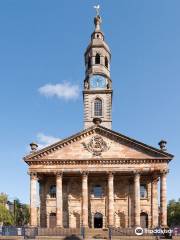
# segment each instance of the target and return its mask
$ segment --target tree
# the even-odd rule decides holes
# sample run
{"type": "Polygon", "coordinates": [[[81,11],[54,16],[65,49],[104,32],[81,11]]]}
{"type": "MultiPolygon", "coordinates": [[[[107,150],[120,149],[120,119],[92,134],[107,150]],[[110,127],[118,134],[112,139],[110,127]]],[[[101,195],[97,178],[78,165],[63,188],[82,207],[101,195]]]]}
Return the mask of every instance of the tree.
{"type": "Polygon", "coordinates": [[[175,226],[180,226],[180,199],[177,201],[176,202],[173,198],[173,200],[170,200],[168,204],[167,210],[168,216],[168,225],[172,227],[175,226]]]}
{"type": "Polygon", "coordinates": [[[23,226],[29,223],[30,215],[29,210],[29,206],[25,204],[22,204],[19,199],[15,199],[13,203],[11,203],[13,206],[14,212],[8,210],[7,205],[8,201],[10,203],[8,200],[8,198],[7,194],[3,193],[0,193],[0,226],[1,224],[6,225],[10,225],[23,226]]]}
{"type": "Polygon", "coordinates": [[[29,222],[30,215],[29,210],[29,206],[25,204],[23,204],[18,200],[20,199],[15,199],[14,202],[14,219],[15,225],[20,226],[22,226],[28,224],[29,222]]]}
{"type": "Polygon", "coordinates": [[[0,193],[0,204],[4,205],[5,206],[7,202],[8,198],[8,195],[4,193],[0,193]]]}
{"type": "Polygon", "coordinates": [[[0,204],[0,224],[7,225],[13,225],[13,217],[6,207],[2,204],[0,204]]]}

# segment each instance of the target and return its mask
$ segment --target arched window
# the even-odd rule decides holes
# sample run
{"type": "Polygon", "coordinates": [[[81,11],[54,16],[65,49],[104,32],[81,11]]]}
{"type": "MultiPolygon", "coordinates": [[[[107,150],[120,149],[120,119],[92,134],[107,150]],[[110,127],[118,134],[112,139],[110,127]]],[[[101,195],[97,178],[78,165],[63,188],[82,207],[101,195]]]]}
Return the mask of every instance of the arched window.
{"type": "Polygon", "coordinates": [[[93,193],[94,197],[101,197],[103,193],[102,187],[99,185],[97,185],[93,187],[93,193]]]}
{"type": "Polygon", "coordinates": [[[147,198],[147,185],[145,184],[141,184],[140,187],[140,197],[143,198],[147,198]]]}
{"type": "Polygon", "coordinates": [[[51,198],[56,198],[56,185],[51,185],[50,187],[49,194],[51,198]]]}
{"type": "Polygon", "coordinates": [[[88,69],[91,68],[91,57],[88,57],[88,69]]]}
{"type": "Polygon", "coordinates": [[[100,64],[100,54],[97,53],[95,57],[95,64],[100,64]]]}
{"type": "Polygon", "coordinates": [[[94,105],[94,116],[102,116],[102,103],[101,99],[97,98],[96,100],[95,98],[94,105]]]}
{"type": "Polygon", "coordinates": [[[105,65],[108,69],[108,59],[105,55],[105,65]]]}

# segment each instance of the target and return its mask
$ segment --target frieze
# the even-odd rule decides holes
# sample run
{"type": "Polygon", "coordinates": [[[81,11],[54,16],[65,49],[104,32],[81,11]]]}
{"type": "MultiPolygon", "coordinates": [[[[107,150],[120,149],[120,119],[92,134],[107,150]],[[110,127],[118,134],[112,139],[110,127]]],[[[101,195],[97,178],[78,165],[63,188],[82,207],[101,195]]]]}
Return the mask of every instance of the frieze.
{"type": "Polygon", "coordinates": [[[135,165],[139,164],[156,163],[167,163],[169,162],[168,159],[151,159],[147,158],[149,159],[84,159],[80,160],[74,159],[40,159],[35,161],[33,160],[28,160],[27,163],[29,165],[60,165],[91,165],[98,164],[105,165],[109,164],[111,165],[118,164],[122,165],[126,164],[131,164],[135,165]]]}
{"type": "Polygon", "coordinates": [[[91,139],[88,143],[82,142],[83,145],[85,149],[93,154],[93,156],[101,156],[102,152],[108,151],[110,147],[110,144],[109,144],[105,141],[104,140],[101,136],[97,135],[96,135],[91,138],[91,139]]]}

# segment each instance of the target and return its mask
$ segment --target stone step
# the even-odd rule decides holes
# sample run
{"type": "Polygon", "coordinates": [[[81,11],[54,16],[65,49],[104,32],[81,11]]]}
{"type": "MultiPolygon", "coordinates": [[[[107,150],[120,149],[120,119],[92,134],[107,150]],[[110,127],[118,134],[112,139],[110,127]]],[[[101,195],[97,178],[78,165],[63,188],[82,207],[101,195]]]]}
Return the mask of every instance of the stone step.
{"type": "Polygon", "coordinates": [[[83,239],[79,236],[74,236],[76,235],[72,236],[36,236],[36,238],[34,239],[39,240],[81,240],[83,239]]]}

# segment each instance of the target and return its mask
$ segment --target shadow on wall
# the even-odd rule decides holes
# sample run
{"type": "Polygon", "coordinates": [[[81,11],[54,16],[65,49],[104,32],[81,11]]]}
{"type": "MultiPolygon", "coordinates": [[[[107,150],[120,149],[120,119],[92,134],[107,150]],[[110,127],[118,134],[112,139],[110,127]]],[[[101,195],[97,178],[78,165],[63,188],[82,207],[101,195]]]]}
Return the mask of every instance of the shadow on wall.
{"type": "Polygon", "coordinates": [[[77,236],[73,234],[74,235],[69,236],[63,239],[66,240],[80,240],[82,239],[77,236]]]}

